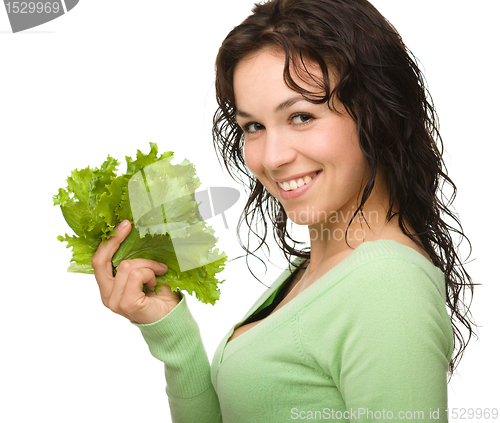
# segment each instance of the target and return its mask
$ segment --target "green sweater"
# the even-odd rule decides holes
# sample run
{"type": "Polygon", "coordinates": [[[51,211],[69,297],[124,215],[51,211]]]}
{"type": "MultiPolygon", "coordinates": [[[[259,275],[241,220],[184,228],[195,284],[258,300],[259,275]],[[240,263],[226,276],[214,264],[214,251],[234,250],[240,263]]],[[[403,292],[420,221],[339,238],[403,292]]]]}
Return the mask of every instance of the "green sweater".
{"type": "MultiPolygon", "coordinates": [[[[164,318],[154,323],[139,326],[153,356],[165,363],[166,388],[173,423],[279,423],[300,420],[375,421],[397,420],[446,421],[447,395],[447,371],[453,348],[453,333],[445,305],[445,286],[443,273],[413,249],[391,240],[380,240],[361,244],[355,251],[288,303],[264,320],[228,343],[233,330],[244,323],[292,274],[286,269],[238,323],[234,325],[221,342],[210,365],[200,335],[198,326],[189,311],[185,298],[164,318]]],[[[296,259],[295,264],[301,263],[304,259],[296,259]]]]}

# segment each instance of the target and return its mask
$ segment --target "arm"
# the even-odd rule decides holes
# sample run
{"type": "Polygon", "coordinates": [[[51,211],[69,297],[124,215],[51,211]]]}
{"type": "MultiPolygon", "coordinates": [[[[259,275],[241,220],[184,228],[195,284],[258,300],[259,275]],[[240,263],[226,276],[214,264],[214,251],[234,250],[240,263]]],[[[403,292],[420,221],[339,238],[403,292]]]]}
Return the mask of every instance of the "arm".
{"type": "Polygon", "coordinates": [[[304,338],[307,351],[331,377],[343,397],[347,410],[355,412],[356,421],[377,421],[377,412],[386,413],[386,418],[401,419],[400,412],[411,414],[413,419],[420,421],[446,421],[447,395],[447,372],[453,346],[453,336],[444,301],[434,281],[416,264],[397,259],[384,259],[366,264],[355,270],[336,285],[329,299],[329,314],[323,314],[323,320],[330,319],[319,325],[316,341],[311,334],[304,338]],[[312,348],[315,342],[323,344],[321,350],[316,343],[316,353],[312,348]],[[431,419],[430,412],[435,413],[431,419]]]}
{"type": "Polygon", "coordinates": [[[210,378],[210,364],[200,336],[199,327],[190,312],[184,294],[180,302],[168,315],[153,324],[142,324],[132,323],[139,328],[153,356],[165,364],[165,375],[167,383],[166,392],[168,396],[172,419],[173,423],[193,423],[198,422],[215,423],[222,422],[218,399],[210,378]]]}
{"type": "Polygon", "coordinates": [[[101,243],[92,259],[92,264],[103,304],[114,312],[123,316],[140,328],[153,355],[165,363],[165,371],[168,383],[167,389],[174,423],[192,423],[199,422],[216,423],[221,421],[218,401],[211,383],[209,363],[200,336],[198,327],[187,307],[185,297],[177,292],[172,292],[169,286],[165,285],[157,292],[143,292],[143,285],[156,286],[156,275],[164,274],[167,270],[166,266],[151,260],[139,259],[121,261],[115,276],[113,274],[111,260],[121,243],[131,231],[130,222],[124,221],[116,229],[117,235],[110,238],[106,244],[101,243]]]}

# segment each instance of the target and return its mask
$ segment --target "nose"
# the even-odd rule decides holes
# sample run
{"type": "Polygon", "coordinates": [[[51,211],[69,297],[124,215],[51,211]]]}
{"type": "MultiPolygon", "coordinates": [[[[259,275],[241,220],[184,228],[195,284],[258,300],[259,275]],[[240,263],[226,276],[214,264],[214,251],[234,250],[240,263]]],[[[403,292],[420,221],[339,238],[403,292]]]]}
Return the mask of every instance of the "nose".
{"type": "Polygon", "coordinates": [[[262,162],[263,165],[266,169],[271,170],[277,169],[286,164],[293,162],[295,159],[297,154],[292,144],[292,140],[286,137],[286,135],[279,128],[274,129],[266,129],[263,151],[262,162]]]}

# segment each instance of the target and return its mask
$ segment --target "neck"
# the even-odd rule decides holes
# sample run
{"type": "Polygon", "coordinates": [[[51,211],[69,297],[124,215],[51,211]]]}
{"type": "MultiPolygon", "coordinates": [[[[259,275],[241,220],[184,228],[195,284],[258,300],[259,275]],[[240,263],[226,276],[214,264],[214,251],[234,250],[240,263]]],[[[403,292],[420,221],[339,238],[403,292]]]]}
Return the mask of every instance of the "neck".
{"type": "Polygon", "coordinates": [[[387,237],[392,238],[399,230],[397,218],[387,221],[386,217],[389,206],[389,195],[383,174],[379,172],[376,179],[374,189],[364,205],[362,212],[356,212],[361,199],[361,194],[353,198],[340,209],[333,212],[325,219],[309,226],[309,231],[311,243],[311,253],[310,264],[308,269],[310,274],[321,262],[335,262],[337,258],[343,258],[365,241],[370,241],[387,237]]]}

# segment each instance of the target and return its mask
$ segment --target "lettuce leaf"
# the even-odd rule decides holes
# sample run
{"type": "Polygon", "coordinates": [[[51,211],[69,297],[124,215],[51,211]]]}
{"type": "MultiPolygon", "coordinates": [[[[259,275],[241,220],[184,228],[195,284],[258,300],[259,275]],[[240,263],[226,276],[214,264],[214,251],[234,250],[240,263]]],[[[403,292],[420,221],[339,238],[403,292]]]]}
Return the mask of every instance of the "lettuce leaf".
{"type": "Polygon", "coordinates": [[[132,230],[111,259],[115,272],[121,261],[137,258],[150,259],[167,264],[168,270],[166,274],[156,277],[157,285],[153,288],[144,287],[144,290],[159,290],[162,284],[167,284],[174,290],[178,288],[196,296],[199,301],[212,304],[221,297],[218,285],[225,280],[219,281],[215,275],[223,270],[227,256],[214,247],[217,241],[213,229],[202,220],[193,193],[200,185],[193,165],[187,160],[178,165],[172,165],[173,152],[169,151],[158,156],[158,146],[150,142],[151,151],[146,156],[138,149],[136,160],[126,156],[127,168],[126,173],[118,176],[116,172],[119,162],[109,155],[100,168],[75,169],[67,179],[68,187],[59,189],[58,194],[53,196],[53,203],[60,206],[64,218],[75,235],[57,236],[61,242],[67,242],[67,248],[72,248],[72,257],[68,272],[93,274],[91,259],[102,240],[103,244],[116,233],[114,227],[127,218],[132,224],[132,230]],[[140,216],[136,224],[133,216],[140,216]]]}

